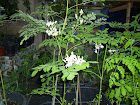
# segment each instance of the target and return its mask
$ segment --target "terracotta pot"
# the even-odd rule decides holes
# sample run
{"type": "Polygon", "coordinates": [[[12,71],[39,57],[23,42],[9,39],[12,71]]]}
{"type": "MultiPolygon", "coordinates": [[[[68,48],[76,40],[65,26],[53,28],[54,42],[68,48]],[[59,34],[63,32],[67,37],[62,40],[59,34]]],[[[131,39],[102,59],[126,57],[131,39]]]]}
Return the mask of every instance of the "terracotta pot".
{"type": "Polygon", "coordinates": [[[0,56],[4,56],[5,54],[5,49],[2,47],[0,47],[0,56]]]}

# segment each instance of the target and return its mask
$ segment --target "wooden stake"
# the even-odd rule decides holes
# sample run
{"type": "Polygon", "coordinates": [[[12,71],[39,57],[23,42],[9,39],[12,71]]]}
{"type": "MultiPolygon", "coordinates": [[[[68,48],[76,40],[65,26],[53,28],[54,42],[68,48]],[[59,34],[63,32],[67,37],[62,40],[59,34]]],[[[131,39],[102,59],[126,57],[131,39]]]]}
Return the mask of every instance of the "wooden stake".
{"type": "Polygon", "coordinates": [[[132,2],[129,1],[128,4],[126,16],[126,22],[129,23],[130,21],[131,12],[132,2]]]}

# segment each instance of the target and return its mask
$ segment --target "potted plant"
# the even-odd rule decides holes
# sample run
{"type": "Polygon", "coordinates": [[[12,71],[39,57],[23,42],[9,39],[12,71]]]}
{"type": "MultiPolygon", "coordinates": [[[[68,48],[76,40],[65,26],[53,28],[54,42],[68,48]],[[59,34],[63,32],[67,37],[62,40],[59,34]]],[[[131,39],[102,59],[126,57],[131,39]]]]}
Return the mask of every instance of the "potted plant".
{"type": "Polygon", "coordinates": [[[13,70],[12,61],[11,62],[10,57],[6,56],[2,57],[1,56],[0,62],[1,60],[0,67],[1,65],[0,71],[0,75],[1,83],[0,87],[1,91],[0,94],[1,104],[4,105],[26,105],[26,100],[25,96],[18,92],[18,82],[17,77],[18,79],[18,73],[17,75],[16,71],[13,70]]]}
{"type": "MultiPolygon", "coordinates": [[[[124,24],[116,22],[107,22],[105,17],[103,17],[94,13],[87,13],[82,10],[78,8],[79,3],[69,8],[69,0],[67,0],[66,5],[66,9],[64,20],[61,16],[61,19],[56,18],[52,19],[52,16],[48,17],[47,21],[37,19],[28,14],[23,13],[22,11],[12,16],[12,18],[18,18],[29,23],[20,31],[23,38],[20,44],[22,44],[31,37],[37,36],[40,32],[49,37],[40,44],[39,48],[46,46],[50,48],[52,52],[52,59],[51,59],[45,63],[33,68],[32,77],[35,77],[38,73],[42,73],[40,76],[42,84],[41,87],[33,91],[33,93],[42,94],[46,94],[52,96],[52,105],[55,105],[56,101],[61,105],[72,104],[66,100],[67,87],[67,83],[70,82],[71,86],[74,82],[76,88],[75,95],[75,99],[73,102],[77,105],[81,103],[80,96],[80,77],[83,73],[87,73],[91,76],[97,77],[99,82],[98,85],[98,93],[93,100],[95,104],[99,105],[102,103],[103,95],[103,84],[106,77],[107,90],[109,99],[113,103],[120,104],[124,101],[126,102],[129,98],[133,104],[137,105],[139,101],[139,79],[138,81],[140,67],[139,54],[139,47],[134,46],[138,40],[139,42],[139,33],[135,31],[139,26],[138,19],[139,21],[139,15],[135,17],[134,21],[130,24],[126,23],[124,24]],[[97,30],[101,26],[107,24],[112,28],[123,29],[125,30],[123,32],[115,31],[112,36],[109,32],[108,27],[103,30],[97,30]],[[92,56],[89,56],[87,51],[85,47],[89,47],[91,44],[92,48],[92,56]],[[62,92],[58,86],[59,83],[63,84],[63,95],[62,92]],[[72,15],[73,8],[77,7],[76,8],[76,13],[72,15]],[[61,20],[59,21],[54,21],[54,19],[61,20]],[[96,31],[93,31],[94,28],[96,31]]],[[[84,2],[81,5],[86,3],[84,2]]],[[[87,3],[91,1],[86,2],[87,3]]]]}

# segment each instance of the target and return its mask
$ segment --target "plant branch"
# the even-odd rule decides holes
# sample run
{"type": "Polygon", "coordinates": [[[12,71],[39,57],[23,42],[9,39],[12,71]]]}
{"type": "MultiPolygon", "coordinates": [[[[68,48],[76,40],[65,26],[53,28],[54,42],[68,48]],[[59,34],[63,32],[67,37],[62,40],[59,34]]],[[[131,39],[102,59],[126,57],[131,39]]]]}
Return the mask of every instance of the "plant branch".
{"type": "Polygon", "coordinates": [[[62,105],[66,105],[64,104],[65,102],[66,90],[66,82],[64,80],[64,88],[63,86],[64,90],[63,88],[63,94],[62,105]]]}
{"type": "Polygon", "coordinates": [[[5,89],[3,78],[1,69],[0,71],[0,75],[2,86],[2,91],[4,99],[5,105],[7,105],[7,102],[5,89]]]}
{"type": "Polygon", "coordinates": [[[69,0],[67,0],[66,13],[66,14],[63,26],[62,30],[62,34],[64,30],[67,23],[68,10],[69,10],[68,6],[69,0]]]}
{"type": "Polygon", "coordinates": [[[104,55],[102,67],[101,75],[100,78],[101,76],[100,81],[100,87],[99,94],[98,105],[100,105],[100,102],[102,97],[101,93],[102,95],[102,86],[104,73],[104,68],[106,55],[107,49],[107,43],[106,45],[105,51],[104,55]]]}
{"type": "MultiPolygon", "coordinates": [[[[57,89],[58,76],[59,75],[56,75],[55,86],[55,90],[54,88],[55,94],[57,89]]],[[[52,105],[56,105],[55,104],[56,95],[54,95],[52,99],[52,105]]]]}

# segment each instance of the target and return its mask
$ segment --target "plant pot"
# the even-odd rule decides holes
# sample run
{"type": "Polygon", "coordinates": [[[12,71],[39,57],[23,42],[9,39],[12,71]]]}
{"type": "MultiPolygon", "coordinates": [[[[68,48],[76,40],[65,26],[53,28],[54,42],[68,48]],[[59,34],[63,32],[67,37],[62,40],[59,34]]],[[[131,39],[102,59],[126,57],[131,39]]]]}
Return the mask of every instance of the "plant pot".
{"type": "Polygon", "coordinates": [[[7,100],[7,105],[18,105],[16,102],[8,101],[7,100]]]}
{"type": "MultiPolygon", "coordinates": [[[[81,104],[84,105],[93,105],[92,100],[93,102],[93,100],[99,92],[99,90],[98,89],[88,85],[82,85],[80,86],[81,94],[81,102],[82,100],[81,104]]],[[[29,105],[51,105],[52,103],[52,97],[48,95],[33,95],[29,103],[29,105]]],[[[71,85],[67,85],[66,90],[67,90],[66,97],[67,102],[69,102],[70,103],[75,101],[76,92],[75,88],[71,88],[71,85]]],[[[101,105],[111,105],[109,101],[104,94],[102,94],[103,98],[102,99],[101,105]]],[[[59,85],[58,88],[60,95],[63,96],[63,86],[61,85],[59,85]]],[[[56,101],[55,105],[60,105],[57,100],[56,101]]],[[[56,98],[59,99],[59,97],[56,98]]],[[[74,104],[75,103],[71,104],[74,105],[74,104]]],[[[80,100],[79,103],[80,105],[80,100]]]]}
{"type": "MultiPolygon", "coordinates": [[[[14,103],[12,102],[17,103],[14,105],[18,104],[16,105],[27,105],[27,101],[24,95],[21,94],[17,92],[12,92],[14,93],[8,93],[7,95],[7,99],[8,101],[14,103]]],[[[8,105],[9,105],[9,104],[8,103],[8,105]]],[[[12,105],[12,104],[11,103],[11,105],[12,105]]]]}
{"type": "Polygon", "coordinates": [[[2,47],[0,47],[0,56],[4,56],[5,54],[5,49],[2,47]]]}

